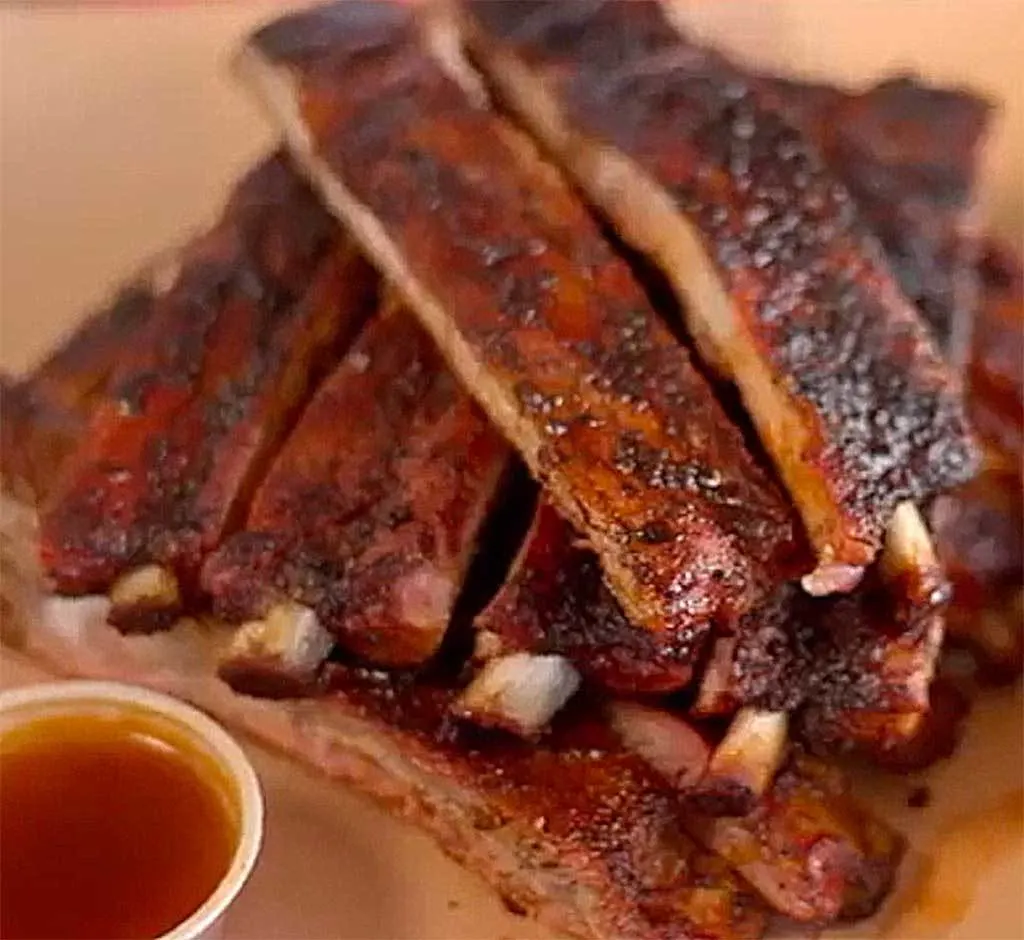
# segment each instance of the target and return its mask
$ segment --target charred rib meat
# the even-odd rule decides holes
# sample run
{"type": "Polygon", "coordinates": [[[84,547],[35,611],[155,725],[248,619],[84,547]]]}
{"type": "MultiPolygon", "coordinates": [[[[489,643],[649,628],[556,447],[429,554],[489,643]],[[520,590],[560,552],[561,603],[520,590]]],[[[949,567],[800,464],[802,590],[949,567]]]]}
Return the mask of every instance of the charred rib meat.
{"type": "Polygon", "coordinates": [[[818,567],[804,582],[814,594],[850,589],[878,552],[897,505],[921,501],[970,477],[976,464],[956,381],[943,362],[918,314],[900,293],[875,241],[866,235],[847,190],[828,173],[820,155],[802,135],[762,102],[750,81],[720,58],[688,43],[665,20],[659,3],[521,4],[476,0],[462,4],[466,35],[476,58],[505,100],[572,172],[624,237],[659,263],[683,301],[688,327],[706,359],[735,384],[803,519],[818,557],[818,567]]]}
{"type": "Polygon", "coordinates": [[[126,630],[150,630],[168,626],[185,596],[194,591],[202,560],[237,520],[270,454],[322,367],[351,336],[361,319],[370,270],[340,239],[332,221],[282,157],[266,161],[239,185],[218,225],[187,248],[176,283],[158,299],[145,332],[123,354],[42,525],[42,554],[46,573],[59,594],[112,593],[111,619],[126,630]]]}
{"type": "Polygon", "coordinates": [[[511,452],[448,371],[430,339],[405,311],[388,312],[374,319],[342,363],[319,388],[255,496],[244,530],[231,537],[205,566],[203,580],[218,614],[234,621],[260,621],[244,629],[234,655],[221,669],[238,689],[253,684],[252,673],[308,671],[306,660],[291,664],[258,649],[257,636],[280,650],[306,644],[314,668],[330,649],[308,638],[328,634],[346,648],[374,662],[395,666],[423,663],[439,648],[475,547],[478,532],[494,499],[511,452]]]}
{"type": "Polygon", "coordinates": [[[594,546],[609,584],[634,623],[654,631],[686,661],[694,655],[712,621],[731,619],[760,602],[767,588],[793,571],[793,535],[789,508],[751,457],[687,355],[655,315],[645,295],[568,186],[496,114],[473,104],[470,96],[418,47],[408,12],[392,4],[339,4],[281,20],[255,36],[243,61],[248,76],[275,113],[298,157],[332,206],[435,338],[454,371],[523,456],[558,508],[594,546]]]}
{"type": "Polygon", "coordinates": [[[758,76],[755,84],[765,99],[805,132],[818,147],[830,169],[850,191],[865,221],[879,238],[904,295],[913,300],[938,339],[948,361],[961,368],[969,357],[971,328],[978,300],[977,266],[979,241],[974,212],[974,193],[979,153],[992,108],[987,101],[965,90],[930,87],[908,76],[889,79],[861,93],[847,93],[836,88],[758,76]]]}
{"type": "Polygon", "coordinates": [[[488,660],[520,652],[561,655],[570,660],[586,677],[599,686],[622,694],[667,692],[687,685],[692,677],[692,667],[664,650],[648,632],[632,626],[603,581],[597,559],[548,502],[542,500],[510,575],[494,599],[476,619],[478,660],[488,660]]]}

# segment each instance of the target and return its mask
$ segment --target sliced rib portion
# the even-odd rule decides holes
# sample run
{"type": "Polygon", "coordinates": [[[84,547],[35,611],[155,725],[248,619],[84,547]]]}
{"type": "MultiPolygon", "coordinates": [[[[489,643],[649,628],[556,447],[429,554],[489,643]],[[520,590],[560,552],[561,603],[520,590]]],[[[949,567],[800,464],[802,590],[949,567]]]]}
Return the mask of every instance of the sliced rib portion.
{"type": "Polygon", "coordinates": [[[110,618],[124,629],[147,631],[167,626],[178,612],[183,598],[195,590],[201,562],[235,524],[278,441],[324,366],[345,346],[362,319],[373,274],[348,245],[342,244],[332,220],[282,157],[272,158],[250,173],[233,194],[217,226],[186,248],[175,284],[157,300],[146,329],[123,353],[51,506],[42,519],[42,555],[46,573],[57,592],[71,596],[110,591],[116,598],[110,618]]]}
{"type": "Polygon", "coordinates": [[[505,583],[487,607],[476,617],[476,659],[481,662],[514,653],[555,654],[567,658],[587,679],[608,690],[622,694],[667,692],[687,685],[693,676],[692,666],[668,650],[647,631],[632,626],[602,579],[598,559],[544,498],[535,512],[533,522],[505,583]]]}
{"type": "Polygon", "coordinates": [[[817,554],[818,567],[804,582],[813,594],[849,590],[878,552],[897,505],[921,501],[970,477],[976,462],[957,384],[913,306],[901,294],[876,242],[864,232],[847,190],[835,180],[803,136],[763,103],[741,72],[682,38],[665,20],[659,3],[521,4],[480,1],[463,3],[465,33],[476,58],[507,103],[561,160],[629,242],[658,262],[682,301],[689,329],[705,358],[734,383],[802,518],[817,554]]]}
{"type": "Polygon", "coordinates": [[[410,308],[431,332],[455,372],[503,433],[515,444],[557,507],[593,546],[610,586],[633,622],[652,631],[686,663],[691,660],[713,620],[730,620],[759,603],[768,588],[793,571],[793,533],[789,509],[765,473],[759,469],[685,352],[656,317],[644,293],[563,179],[495,114],[479,106],[418,45],[409,12],[393,4],[340,4],[286,18],[257,33],[242,61],[247,76],[273,111],[302,164],[364,249],[403,293],[410,308]]]}
{"type": "Polygon", "coordinates": [[[312,629],[310,616],[345,648],[372,661],[393,666],[419,664],[434,655],[444,636],[483,523],[497,493],[512,453],[445,366],[431,339],[407,312],[387,310],[372,321],[341,364],[318,389],[254,497],[243,531],[232,536],[204,567],[203,585],[213,598],[215,613],[234,621],[262,621],[267,648],[257,653],[260,627],[249,622],[221,672],[237,689],[246,687],[250,673],[267,673],[276,661],[286,675],[309,670],[309,658],[290,663],[271,649],[288,649],[286,623],[291,623],[296,644],[312,629]]]}
{"type": "Polygon", "coordinates": [[[960,368],[967,361],[978,290],[976,266],[979,242],[974,206],[980,151],[992,110],[990,103],[967,90],[927,86],[910,76],[895,77],[859,93],[847,93],[837,88],[758,76],[755,84],[764,99],[804,131],[819,148],[829,168],[850,191],[865,221],[879,238],[903,293],[917,305],[939,342],[948,361],[960,368]]]}
{"type": "MultiPolygon", "coordinates": [[[[612,702],[609,707],[612,728],[626,747],[677,789],[683,798],[685,825],[707,846],[722,856],[779,912],[798,921],[824,923],[844,917],[864,916],[872,912],[889,890],[903,847],[899,836],[852,800],[840,772],[824,764],[801,757],[790,759],[780,773],[776,773],[786,751],[773,748],[771,772],[732,812],[724,812],[737,793],[713,792],[714,765],[719,756],[684,717],[668,711],[628,702],[612,702]]],[[[744,709],[742,727],[735,730],[732,745],[747,737],[744,772],[735,782],[760,761],[750,753],[749,737],[766,731],[771,738],[778,728],[778,719],[744,709]]],[[[730,749],[729,734],[717,751],[730,749]]]]}

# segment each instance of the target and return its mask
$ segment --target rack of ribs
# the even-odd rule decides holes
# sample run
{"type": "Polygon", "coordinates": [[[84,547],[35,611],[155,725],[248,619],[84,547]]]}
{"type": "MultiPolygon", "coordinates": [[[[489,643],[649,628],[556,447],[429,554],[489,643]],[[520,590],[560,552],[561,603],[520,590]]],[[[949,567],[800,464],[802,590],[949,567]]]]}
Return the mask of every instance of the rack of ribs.
{"type": "Polygon", "coordinates": [[[319,388],[258,489],[242,530],[229,538],[204,566],[203,581],[218,615],[243,625],[220,672],[236,689],[287,694],[313,680],[334,642],[365,659],[390,666],[413,666],[427,661],[441,645],[484,521],[495,500],[510,459],[510,451],[445,366],[431,339],[405,311],[387,309],[372,320],[339,366],[319,388]]]}
{"type": "Polygon", "coordinates": [[[394,4],[341,4],[287,17],[256,34],[239,63],[245,76],[269,106],[301,164],[366,253],[379,266],[437,342],[452,369],[545,487],[553,502],[595,549],[608,583],[634,625],[650,631],[685,664],[697,655],[713,623],[730,621],[760,603],[773,585],[806,569],[797,548],[791,509],[751,455],[687,353],[655,314],[646,295],[569,186],[530,144],[449,75],[422,47],[409,12],[394,4]]]}
{"type": "Polygon", "coordinates": [[[331,219],[282,157],[273,157],[249,174],[233,194],[218,225],[184,249],[176,282],[155,300],[145,331],[123,352],[87,427],[82,444],[70,460],[41,521],[42,563],[54,591],[64,595],[109,594],[111,622],[130,632],[166,628],[180,612],[183,600],[195,592],[202,559],[236,523],[267,461],[319,373],[353,335],[364,314],[371,270],[340,237],[331,219]]]}
{"type": "Polygon", "coordinates": [[[846,189],[829,172],[820,153],[759,96],[755,83],[719,57],[689,43],[664,17],[660,3],[497,3],[481,0],[460,4],[462,31],[476,61],[511,109],[562,162],[626,240],[657,263],[681,299],[688,331],[707,362],[733,383],[805,524],[818,565],[803,583],[815,595],[852,589],[881,548],[888,530],[910,514],[896,515],[899,505],[915,506],[970,478],[977,464],[958,385],[917,312],[902,294],[846,189]]]}

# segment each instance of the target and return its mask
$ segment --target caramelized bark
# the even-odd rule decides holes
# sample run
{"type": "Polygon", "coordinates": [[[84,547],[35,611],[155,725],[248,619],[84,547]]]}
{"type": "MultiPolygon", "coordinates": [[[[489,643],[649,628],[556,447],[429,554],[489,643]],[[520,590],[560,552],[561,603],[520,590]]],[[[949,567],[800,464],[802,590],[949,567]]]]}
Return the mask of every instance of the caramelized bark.
{"type": "MultiPolygon", "coordinates": [[[[187,247],[176,283],[158,299],[145,332],[123,353],[50,509],[42,518],[42,557],[47,574],[58,593],[81,594],[108,591],[142,565],[160,565],[177,584],[179,596],[193,592],[203,558],[234,525],[271,452],[323,365],[347,342],[361,318],[370,274],[349,246],[340,244],[333,222],[281,157],[264,162],[239,185],[217,226],[187,247]]],[[[140,602],[114,607],[110,616],[131,631],[164,627],[175,614],[174,605],[140,602]]]]}
{"type": "Polygon", "coordinates": [[[216,613],[235,621],[266,617],[274,606],[289,601],[312,609],[324,629],[344,647],[377,663],[407,666],[427,660],[439,647],[475,548],[477,536],[510,459],[510,451],[445,366],[432,341],[406,312],[400,311],[379,316],[367,327],[343,362],[319,388],[255,496],[243,531],[231,537],[204,567],[203,585],[212,594],[216,613]]]}
{"type": "Polygon", "coordinates": [[[655,314],[628,267],[613,251],[570,188],[495,114],[480,107],[417,45],[407,12],[389,4],[340,4],[281,20],[255,35],[243,64],[325,197],[436,339],[455,372],[524,457],[559,509],[593,545],[612,590],[634,622],[659,634],[659,640],[689,656],[714,620],[730,620],[760,602],[769,586],[793,571],[791,513],[766,475],[756,466],[704,380],[655,314]]]}
{"type": "Polygon", "coordinates": [[[611,691],[625,694],[665,692],[685,686],[692,678],[691,655],[680,655],[659,645],[649,632],[632,626],[602,579],[598,560],[548,502],[542,500],[509,577],[491,602],[476,618],[478,659],[489,659],[521,651],[539,654],[559,654],[569,659],[589,680],[611,691]]]}
{"type": "Polygon", "coordinates": [[[683,301],[688,326],[706,358],[735,384],[805,523],[820,566],[804,583],[815,594],[850,589],[877,553],[897,505],[921,501],[970,477],[976,465],[958,387],[916,311],[900,293],[875,241],[867,235],[848,191],[829,173],[818,150],[769,106],[742,72],[683,38],[665,21],[660,3],[519,4],[479,0],[462,4],[466,35],[477,59],[510,106],[562,160],[629,242],[659,263],[683,301]]]}
{"type": "Polygon", "coordinates": [[[979,152],[992,109],[988,102],[968,91],[927,86],[910,76],[893,77],[861,93],[851,94],[835,88],[757,76],[757,87],[767,102],[776,106],[816,143],[831,170],[851,192],[864,219],[879,238],[902,291],[915,304],[935,334],[948,361],[960,367],[967,361],[978,294],[976,265],[979,245],[973,211],[979,152]]]}

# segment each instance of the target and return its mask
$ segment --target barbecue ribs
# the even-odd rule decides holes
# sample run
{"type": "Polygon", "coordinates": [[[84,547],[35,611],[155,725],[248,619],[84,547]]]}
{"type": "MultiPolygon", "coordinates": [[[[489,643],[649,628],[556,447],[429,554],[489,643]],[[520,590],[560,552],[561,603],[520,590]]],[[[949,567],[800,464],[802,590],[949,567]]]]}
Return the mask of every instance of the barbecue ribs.
{"type": "Polygon", "coordinates": [[[110,592],[112,621],[127,630],[149,631],[167,626],[179,612],[183,599],[194,591],[203,558],[238,520],[268,457],[323,366],[343,348],[362,318],[370,270],[339,237],[332,221],[281,156],[263,163],[239,185],[217,226],[185,249],[177,282],[157,300],[146,329],[133,346],[125,350],[49,508],[41,521],[43,565],[56,592],[73,595],[110,592]]]}
{"type": "Polygon", "coordinates": [[[420,49],[410,13],[396,4],[340,4],[288,17],[257,33],[241,62],[246,75],[271,108],[299,160],[367,253],[402,292],[406,301],[437,341],[453,370],[522,455],[557,507],[594,547],[609,585],[634,623],[650,630],[685,664],[696,655],[713,621],[729,621],[759,603],[770,586],[798,571],[790,509],[750,455],[685,351],[659,321],[640,287],[567,185],[515,132],[450,78],[435,59],[420,49]]]}
{"type": "Polygon", "coordinates": [[[422,663],[436,652],[444,636],[483,521],[494,500],[511,452],[450,374],[430,339],[406,311],[385,311],[371,322],[345,359],[317,391],[256,494],[243,531],[233,535],[205,565],[203,581],[218,614],[236,622],[248,621],[221,673],[237,688],[250,690],[259,682],[282,682],[281,692],[312,677],[335,638],[341,646],[374,662],[400,667],[422,663]],[[308,655],[288,657],[297,646],[308,655]]]}
{"type": "Polygon", "coordinates": [[[902,296],[876,242],[866,234],[847,190],[829,174],[818,151],[759,97],[755,84],[717,55],[691,45],[665,19],[659,3],[525,3],[475,0],[461,4],[464,32],[475,57],[508,105],[562,161],[627,240],[659,264],[683,302],[688,328],[705,358],[735,385],[805,524],[819,563],[803,583],[814,594],[850,590],[877,554],[899,504],[916,504],[971,477],[976,463],[957,384],[914,308],[902,296]]]}

